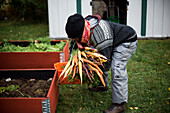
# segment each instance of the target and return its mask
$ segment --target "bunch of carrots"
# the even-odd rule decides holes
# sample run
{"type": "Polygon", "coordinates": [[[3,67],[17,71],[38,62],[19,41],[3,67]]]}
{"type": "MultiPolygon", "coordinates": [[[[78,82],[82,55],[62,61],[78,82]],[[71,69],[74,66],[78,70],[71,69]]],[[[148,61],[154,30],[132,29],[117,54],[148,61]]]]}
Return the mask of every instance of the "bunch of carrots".
{"type": "Polygon", "coordinates": [[[89,47],[85,47],[83,51],[78,50],[78,52],[72,57],[70,59],[66,65],[64,69],[60,75],[59,76],[59,80],[62,76],[64,78],[60,81],[63,81],[66,77],[68,75],[72,75],[72,77],[70,78],[74,79],[77,72],[78,73],[80,77],[81,85],[83,82],[83,76],[86,76],[89,80],[92,84],[93,83],[94,77],[94,75],[98,75],[104,87],[105,85],[105,83],[102,75],[103,73],[101,69],[100,70],[99,65],[103,66],[103,62],[107,62],[107,58],[99,53],[98,54],[97,49],[94,49],[89,47]],[[97,74],[94,74],[95,73],[97,74]]]}

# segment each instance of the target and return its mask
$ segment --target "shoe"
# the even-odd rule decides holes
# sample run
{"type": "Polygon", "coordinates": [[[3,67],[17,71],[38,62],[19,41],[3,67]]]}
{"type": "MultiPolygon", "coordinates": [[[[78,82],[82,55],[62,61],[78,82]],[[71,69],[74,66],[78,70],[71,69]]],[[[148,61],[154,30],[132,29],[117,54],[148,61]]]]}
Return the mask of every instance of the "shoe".
{"type": "Polygon", "coordinates": [[[95,86],[87,88],[91,91],[96,92],[103,92],[108,91],[109,88],[106,86],[107,87],[99,86],[95,86]]]}
{"type": "Polygon", "coordinates": [[[112,104],[111,107],[110,107],[102,113],[125,113],[125,103],[121,103],[123,104],[112,104]]]}

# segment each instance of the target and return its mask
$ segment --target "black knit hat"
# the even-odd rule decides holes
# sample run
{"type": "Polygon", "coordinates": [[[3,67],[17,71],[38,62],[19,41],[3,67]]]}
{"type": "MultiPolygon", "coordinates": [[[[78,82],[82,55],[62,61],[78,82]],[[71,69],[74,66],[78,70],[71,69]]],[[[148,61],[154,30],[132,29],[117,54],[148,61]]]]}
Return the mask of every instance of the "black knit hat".
{"type": "Polygon", "coordinates": [[[69,38],[81,38],[83,33],[85,22],[84,17],[83,19],[82,15],[78,14],[73,14],[75,15],[72,15],[68,18],[65,29],[67,34],[69,38]]]}

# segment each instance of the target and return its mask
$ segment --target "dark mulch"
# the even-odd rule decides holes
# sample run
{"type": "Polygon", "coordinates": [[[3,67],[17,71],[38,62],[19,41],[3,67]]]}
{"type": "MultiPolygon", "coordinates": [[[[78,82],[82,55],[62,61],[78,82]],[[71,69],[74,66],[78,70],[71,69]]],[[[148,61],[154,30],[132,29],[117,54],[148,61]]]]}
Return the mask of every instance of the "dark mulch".
{"type": "Polygon", "coordinates": [[[2,78],[1,80],[0,78],[0,97],[45,97],[47,94],[50,87],[51,81],[52,80],[46,80],[30,79],[23,79],[25,78],[17,79],[12,79],[11,81],[7,82],[6,83],[6,79],[2,78]],[[6,88],[10,86],[12,85],[18,89],[10,91],[7,89],[6,88]],[[5,91],[4,89],[5,86],[5,91]],[[19,84],[19,88],[18,86],[19,84]]]}

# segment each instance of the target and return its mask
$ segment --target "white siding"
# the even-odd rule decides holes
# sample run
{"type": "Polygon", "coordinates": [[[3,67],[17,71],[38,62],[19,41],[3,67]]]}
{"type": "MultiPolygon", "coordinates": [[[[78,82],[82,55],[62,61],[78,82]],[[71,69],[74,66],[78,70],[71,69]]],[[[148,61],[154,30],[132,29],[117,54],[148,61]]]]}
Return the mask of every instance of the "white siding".
{"type": "MultiPolygon", "coordinates": [[[[146,37],[165,37],[170,36],[170,6],[170,0],[147,0],[147,8],[146,27],[146,37]]],[[[67,36],[65,32],[65,25],[68,17],[73,14],[77,12],[77,8],[76,0],[48,0],[49,23],[49,30],[50,38],[67,38],[67,36]]],[[[127,25],[128,25],[132,27],[136,30],[138,36],[140,37],[141,35],[141,22],[142,4],[142,0],[128,0],[129,2],[129,4],[127,12],[127,25]]],[[[92,6],[90,6],[90,2],[93,0],[81,0],[82,5],[81,3],[82,13],[83,17],[87,16],[92,14],[92,6]]]]}
{"type": "Polygon", "coordinates": [[[147,11],[147,23],[146,32],[146,36],[151,37],[165,37],[170,36],[170,9],[169,5],[170,7],[170,0],[148,0],[147,11]]]}
{"type": "Polygon", "coordinates": [[[50,38],[66,38],[67,36],[65,32],[65,25],[68,17],[72,14],[76,13],[77,9],[76,11],[76,0],[48,0],[48,5],[49,21],[49,32],[50,38]]]}
{"type": "MultiPolygon", "coordinates": [[[[170,0],[147,0],[147,9],[146,26],[146,36],[144,37],[169,37],[170,35],[170,0]]],[[[129,4],[127,12],[127,25],[132,26],[136,31],[139,37],[141,36],[141,22],[142,4],[142,0],[128,0],[129,2],[129,4]]]]}
{"type": "Polygon", "coordinates": [[[82,16],[85,17],[88,15],[92,15],[92,5],[91,7],[90,2],[93,0],[81,0],[82,4],[82,16]]]}
{"type": "Polygon", "coordinates": [[[169,36],[170,38],[170,0],[164,0],[164,8],[163,21],[163,36],[169,36]]]}
{"type": "Polygon", "coordinates": [[[138,36],[142,35],[141,34],[141,7],[142,3],[141,0],[128,0],[129,2],[129,4],[127,12],[127,25],[131,26],[132,28],[136,30],[138,36]]]}
{"type": "MultiPolygon", "coordinates": [[[[56,38],[60,39],[63,38],[67,38],[66,32],[65,31],[65,27],[67,19],[70,15],[77,13],[77,7],[76,0],[48,0],[48,5],[49,21],[49,32],[50,38],[55,38],[56,40],[56,38]]],[[[85,17],[85,16],[93,14],[92,13],[92,7],[90,5],[91,0],[81,0],[82,15],[85,17]]]]}
{"type": "Polygon", "coordinates": [[[147,23],[146,32],[146,36],[155,37],[161,37],[163,34],[163,26],[164,10],[164,1],[166,0],[148,0],[147,7],[147,23]]]}
{"type": "Polygon", "coordinates": [[[154,20],[154,15],[153,10],[154,12],[154,6],[153,1],[155,0],[150,0],[148,1],[147,2],[147,14],[146,25],[147,23],[146,28],[146,35],[149,36],[153,36],[153,30],[152,29],[154,28],[154,24],[152,23],[154,23],[153,18],[154,20]]]}

